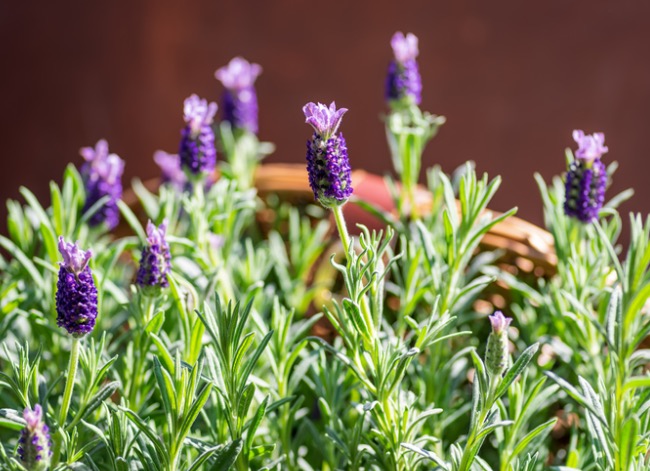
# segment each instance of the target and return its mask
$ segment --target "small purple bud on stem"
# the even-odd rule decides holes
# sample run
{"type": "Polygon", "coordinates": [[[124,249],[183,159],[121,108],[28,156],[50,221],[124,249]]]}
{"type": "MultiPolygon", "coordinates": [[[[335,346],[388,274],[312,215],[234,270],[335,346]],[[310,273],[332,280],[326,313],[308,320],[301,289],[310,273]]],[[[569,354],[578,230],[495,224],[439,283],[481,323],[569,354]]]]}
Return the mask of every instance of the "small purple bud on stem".
{"type": "Polygon", "coordinates": [[[572,135],[578,146],[574,160],[570,162],[566,177],[564,210],[566,215],[577,219],[584,223],[589,223],[598,219],[598,214],[604,203],[607,180],[607,174],[605,166],[600,157],[609,150],[604,144],[605,137],[603,133],[595,133],[587,136],[582,130],[575,130],[572,135]]]}
{"type": "Polygon", "coordinates": [[[169,284],[167,277],[171,267],[171,258],[169,246],[165,237],[167,223],[166,219],[158,228],[150,221],[148,221],[147,228],[147,243],[142,250],[139,269],[137,274],[136,283],[146,294],[158,294],[162,288],[167,288],[169,284]]]}
{"type": "Polygon", "coordinates": [[[495,377],[500,376],[505,372],[508,366],[508,328],[513,319],[504,316],[501,311],[497,311],[491,316],[488,317],[491,324],[492,330],[488,338],[485,357],[486,368],[491,375],[495,377]]]}
{"type": "Polygon", "coordinates": [[[43,412],[41,406],[36,404],[33,410],[26,408],[23,413],[23,417],[26,423],[25,427],[22,431],[19,441],[18,454],[21,462],[26,469],[30,471],[43,471],[49,468],[52,454],[49,430],[43,419],[43,412]]]}

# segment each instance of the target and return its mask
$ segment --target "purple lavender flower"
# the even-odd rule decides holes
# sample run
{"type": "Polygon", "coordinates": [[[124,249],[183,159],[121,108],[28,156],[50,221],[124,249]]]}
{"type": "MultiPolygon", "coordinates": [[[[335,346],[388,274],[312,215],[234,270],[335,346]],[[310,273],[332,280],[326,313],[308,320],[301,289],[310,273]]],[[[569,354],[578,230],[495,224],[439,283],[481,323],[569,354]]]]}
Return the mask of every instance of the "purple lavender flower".
{"type": "Polygon", "coordinates": [[[215,71],[215,77],[220,80],[225,88],[221,103],[224,115],[224,120],[230,122],[233,128],[244,129],[252,133],[256,134],[258,130],[258,109],[257,98],[254,83],[262,70],[261,65],[251,63],[240,57],[235,57],[225,66],[215,71]]]}
{"type": "Polygon", "coordinates": [[[161,288],[165,288],[169,286],[167,276],[170,270],[171,264],[171,258],[169,246],[165,237],[167,222],[166,219],[158,228],[150,221],[148,221],[147,228],[147,244],[142,250],[139,269],[137,274],[136,283],[143,291],[157,294],[161,288]]]}
{"type": "Polygon", "coordinates": [[[212,102],[208,103],[206,99],[201,99],[194,94],[184,101],[184,119],[187,125],[182,129],[179,153],[182,167],[194,175],[212,172],[216,165],[216,152],[214,132],[211,125],[218,106],[212,102]]]}
{"type": "Polygon", "coordinates": [[[592,222],[598,219],[598,214],[604,203],[607,180],[607,174],[605,166],[600,157],[609,150],[604,144],[604,133],[596,133],[587,136],[582,130],[575,130],[572,135],[578,146],[575,154],[575,158],[569,165],[565,185],[565,197],[564,210],[566,215],[577,219],[584,223],[592,222]]]}
{"type": "Polygon", "coordinates": [[[351,184],[351,173],[345,140],[342,134],[336,134],[342,119],[347,109],[341,108],[337,110],[334,101],[328,107],[320,103],[316,104],[311,102],[302,107],[307,121],[315,130],[311,140],[307,141],[307,168],[310,185],[315,197],[323,206],[328,207],[343,205],[351,195],[353,191],[351,184]]]}
{"type": "Polygon", "coordinates": [[[42,471],[47,469],[50,465],[50,459],[52,455],[51,447],[52,443],[50,439],[49,430],[43,419],[43,412],[41,406],[36,404],[33,410],[29,408],[24,409],[23,415],[26,425],[22,431],[19,441],[18,454],[21,462],[26,469],[30,471],[42,471]]]}
{"type": "Polygon", "coordinates": [[[485,361],[488,372],[494,376],[499,376],[503,374],[507,368],[509,356],[508,347],[508,328],[513,319],[504,316],[501,311],[497,311],[491,316],[488,317],[491,324],[492,330],[488,338],[485,361]]]}
{"type": "Polygon", "coordinates": [[[396,32],[391,39],[391,45],[394,53],[394,57],[389,66],[386,81],[386,87],[385,96],[388,103],[398,101],[409,100],[418,106],[421,101],[422,84],[418,64],[416,60],[418,53],[418,38],[410,32],[406,36],[401,32],[396,32]]]}
{"type": "Polygon", "coordinates": [[[160,167],[161,173],[161,179],[163,184],[168,184],[180,191],[183,191],[187,188],[188,182],[187,176],[182,169],[179,154],[170,154],[161,150],[159,150],[154,153],[154,162],[160,167]]]}
{"type": "Polygon", "coordinates": [[[97,143],[94,149],[90,147],[85,147],[80,150],[80,154],[86,161],[81,168],[81,172],[86,188],[86,199],[83,210],[86,211],[101,199],[108,196],[108,201],[90,217],[89,224],[94,227],[104,222],[109,230],[117,226],[119,219],[119,210],[117,204],[122,195],[122,184],[121,179],[124,169],[124,161],[115,154],[109,154],[107,140],[101,139],[97,143]]]}
{"type": "Polygon", "coordinates": [[[90,250],[86,251],[79,248],[77,244],[67,243],[63,237],[59,237],[59,250],[63,257],[63,261],[60,265],[56,295],[57,325],[64,328],[69,334],[75,337],[81,337],[89,333],[93,330],[98,312],[97,291],[88,262],[92,255],[90,250]]]}

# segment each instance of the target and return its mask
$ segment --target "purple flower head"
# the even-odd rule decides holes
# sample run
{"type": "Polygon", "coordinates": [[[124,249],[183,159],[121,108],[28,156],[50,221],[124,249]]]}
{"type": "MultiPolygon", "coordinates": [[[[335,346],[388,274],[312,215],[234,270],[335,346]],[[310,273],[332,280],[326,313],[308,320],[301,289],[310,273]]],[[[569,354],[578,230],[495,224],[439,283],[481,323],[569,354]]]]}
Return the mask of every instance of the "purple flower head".
{"type": "Polygon", "coordinates": [[[251,63],[240,57],[234,57],[229,64],[215,71],[215,77],[220,80],[225,88],[221,103],[223,111],[224,120],[229,122],[233,128],[246,130],[252,133],[258,133],[258,109],[257,98],[254,83],[262,70],[261,65],[251,63]]]}
{"type": "Polygon", "coordinates": [[[161,288],[165,288],[169,286],[167,276],[171,267],[171,258],[169,246],[166,240],[165,235],[168,221],[164,220],[162,224],[157,227],[150,221],[148,221],[147,228],[147,243],[142,250],[139,269],[137,275],[136,284],[148,294],[158,294],[161,288]]]}
{"type": "Polygon", "coordinates": [[[309,102],[302,109],[306,119],[306,123],[310,124],[321,138],[326,141],[332,136],[336,134],[342,120],[343,115],[349,110],[345,108],[336,109],[335,102],[332,102],[328,108],[325,104],[309,102]]]}
{"type": "Polygon", "coordinates": [[[395,60],[401,64],[403,64],[408,61],[415,60],[419,54],[418,45],[418,38],[413,34],[409,32],[406,36],[401,32],[396,32],[391,39],[391,44],[394,54],[395,60]]]}
{"type": "Polygon", "coordinates": [[[575,153],[576,158],[591,161],[598,159],[600,159],[603,154],[608,152],[608,147],[604,146],[605,137],[603,133],[595,133],[591,135],[585,135],[584,131],[580,130],[573,130],[573,138],[578,145],[578,149],[575,153]]]}
{"type": "Polygon", "coordinates": [[[161,150],[159,150],[154,153],[154,162],[160,167],[162,182],[171,185],[180,191],[183,191],[186,187],[188,180],[186,175],[183,171],[181,165],[179,154],[170,154],[161,150]]]}
{"type": "Polygon", "coordinates": [[[598,214],[604,203],[607,184],[607,171],[605,165],[599,158],[595,158],[593,161],[577,159],[570,163],[566,177],[564,211],[567,216],[575,218],[584,223],[589,223],[598,219],[598,214]]]}
{"type": "Polygon", "coordinates": [[[492,315],[488,317],[491,324],[492,330],[495,334],[500,334],[508,328],[513,319],[505,317],[501,311],[497,311],[492,315]]]}
{"type": "Polygon", "coordinates": [[[422,84],[418,64],[416,60],[418,53],[418,40],[416,36],[409,32],[406,36],[400,32],[396,32],[392,38],[391,43],[394,54],[394,58],[389,65],[386,79],[385,92],[386,100],[390,103],[405,101],[410,101],[418,106],[421,101],[422,84]]]}
{"type": "Polygon", "coordinates": [[[64,239],[59,237],[59,248],[64,260],[60,265],[56,294],[57,326],[64,328],[71,336],[80,337],[89,333],[93,330],[98,312],[97,291],[88,262],[92,252],[81,250],[77,244],[66,243],[64,239]]]}
{"type": "Polygon", "coordinates": [[[351,170],[348,157],[346,142],[342,134],[336,134],[343,115],[348,110],[344,108],[337,110],[334,102],[328,107],[322,104],[309,103],[302,108],[307,121],[315,130],[311,140],[307,141],[307,153],[306,157],[309,182],[315,197],[324,207],[340,206],[346,202],[353,192],[351,184],[351,170]]]}
{"type": "Polygon", "coordinates": [[[81,169],[81,173],[86,189],[86,200],[84,206],[84,211],[88,210],[102,198],[108,197],[108,201],[90,217],[89,224],[93,227],[105,222],[109,229],[113,229],[119,223],[119,209],[117,203],[122,196],[122,184],[121,179],[124,169],[124,162],[118,155],[109,153],[107,141],[100,139],[94,148],[88,147],[81,148],[80,153],[85,161],[81,169]]]}
{"type": "Polygon", "coordinates": [[[19,441],[18,454],[22,464],[27,469],[31,471],[42,471],[47,469],[50,465],[50,461],[52,454],[49,430],[43,419],[43,412],[41,406],[36,404],[33,410],[26,408],[23,413],[23,417],[26,423],[25,427],[22,431],[19,441]]]}
{"type": "Polygon", "coordinates": [[[184,101],[184,118],[187,124],[182,131],[179,152],[180,160],[183,168],[194,175],[212,172],[216,165],[216,152],[214,132],[211,125],[218,106],[214,103],[210,103],[194,94],[184,101]]]}

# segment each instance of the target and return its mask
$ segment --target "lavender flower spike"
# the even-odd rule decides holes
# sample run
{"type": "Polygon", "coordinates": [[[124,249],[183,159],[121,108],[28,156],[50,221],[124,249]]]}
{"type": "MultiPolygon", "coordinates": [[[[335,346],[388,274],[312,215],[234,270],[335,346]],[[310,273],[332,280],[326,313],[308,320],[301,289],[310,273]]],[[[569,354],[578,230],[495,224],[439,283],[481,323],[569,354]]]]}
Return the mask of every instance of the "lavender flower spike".
{"type": "Polygon", "coordinates": [[[86,200],[84,206],[84,212],[90,208],[101,199],[108,196],[108,201],[89,218],[89,225],[95,226],[105,223],[109,230],[117,226],[119,219],[119,209],[117,203],[121,199],[123,189],[121,179],[124,169],[124,161],[115,154],[109,154],[107,141],[102,139],[97,142],[95,148],[85,147],[80,150],[80,154],[86,161],[80,170],[86,189],[86,200]]]}
{"type": "Polygon", "coordinates": [[[41,406],[36,404],[33,410],[26,408],[23,413],[23,417],[26,423],[25,427],[22,431],[19,441],[18,454],[21,462],[26,469],[30,471],[43,471],[49,468],[52,454],[49,430],[43,419],[43,412],[41,406]]]}
{"type": "Polygon", "coordinates": [[[179,153],[181,163],[184,169],[194,175],[212,172],[216,165],[216,152],[214,131],[211,126],[218,107],[214,102],[208,103],[206,99],[201,99],[194,94],[184,101],[184,119],[187,125],[182,129],[179,153]]]}
{"type": "Polygon", "coordinates": [[[165,237],[167,222],[166,219],[158,228],[150,221],[148,221],[147,228],[147,244],[142,250],[139,269],[137,273],[136,283],[146,294],[158,294],[161,288],[165,288],[169,286],[167,276],[171,267],[171,258],[169,246],[165,237]]]}
{"type": "Polygon", "coordinates": [[[307,140],[307,168],[310,185],[316,199],[325,207],[333,207],[343,205],[351,195],[353,191],[351,184],[351,173],[345,140],[342,134],[337,134],[342,118],[347,109],[341,108],[337,110],[334,101],[328,107],[320,103],[316,104],[311,102],[302,107],[307,123],[313,127],[314,133],[311,140],[307,140]]]}
{"type": "Polygon", "coordinates": [[[492,316],[488,316],[491,324],[492,330],[488,338],[485,361],[487,370],[492,376],[499,376],[503,374],[507,368],[508,364],[508,328],[513,319],[504,316],[500,311],[496,311],[492,316]]]}
{"type": "Polygon", "coordinates": [[[162,183],[171,185],[179,191],[184,191],[187,186],[188,180],[186,175],[183,171],[181,165],[179,154],[170,154],[161,150],[159,150],[154,153],[154,162],[160,167],[162,183]]]}
{"type": "Polygon", "coordinates": [[[229,121],[233,128],[246,130],[252,133],[256,134],[258,130],[258,105],[254,82],[261,73],[262,69],[260,65],[251,63],[240,57],[235,57],[225,66],[215,71],[215,77],[220,80],[225,88],[221,103],[225,121],[229,121]]]}
{"type": "Polygon", "coordinates": [[[57,325],[63,328],[74,337],[81,337],[89,333],[93,330],[98,312],[97,291],[88,262],[92,254],[79,248],[77,244],[67,243],[63,237],[59,237],[59,250],[63,258],[59,271],[56,296],[57,325]]]}
{"type": "Polygon", "coordinates": [[[422,84],[418,64],[416,60],[419,52],[418,47],[418,38],[410,32],[405,36],[402,32],[398,32],[393,35],[391,42],[394,55],[394,59],[389,66],[386,81],[386,88],[385,95],[386,99],[389,103],[399,101],[410,101],[418,106],[421,101],[422,84]]]}
{"type": "Polygon", "coordinates": [[[578,146],[575,155],[575,159],[569,165],[565,185],[565,197],[564,210],[566,215],[577,219],[584,223],[588,223],[597,220],[599,212],[603,205],[607,183],[607,174],[605,166],[600,157],[609,150],[604,144],[605,137],[603,133],[596,133],[587,136],[582,130],[575,130],[572,135],[578,146]]]}

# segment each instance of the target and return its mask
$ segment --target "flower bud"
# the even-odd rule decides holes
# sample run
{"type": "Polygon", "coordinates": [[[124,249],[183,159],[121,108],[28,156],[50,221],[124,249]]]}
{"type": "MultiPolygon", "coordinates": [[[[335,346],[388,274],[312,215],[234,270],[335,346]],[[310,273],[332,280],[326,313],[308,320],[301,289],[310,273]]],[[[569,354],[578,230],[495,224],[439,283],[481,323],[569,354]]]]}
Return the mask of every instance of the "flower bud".
{"type": "Polygon", "coordinates": [[[194,175],[212,172],[216,165],[216,149],[214,132],[212,128],[213,119],[217,109],[217,104],[200,98],[194,94],[184,101],[184,119],[187,125],[182,129],[179,153],[182,168],[194,175]]]}
{"type": "Polygon", "coordinates": [[[50,439],[49,430],[43,419],[43,412],[41,406],[36,404],[33,410],[26,408],[23,414],[26,425],[22,431],[19,441],[18,454],[21,462],[26,469],[30,471],[45,471],[50,465],[50,461],[52,453],[51,447],[52,443],[50,439]]]}
{"type": "Polygon", "coordinates": [[[499,311],[496,311],[492,316],[488,316],[491,324],[492,330],[488,338],[485,359],[487,369],[490,375],[495,376],[501,376],[506,370],[508,366],[509,353],[508,348],[508,328],[513,319],[507,318],[499,311]]]}

